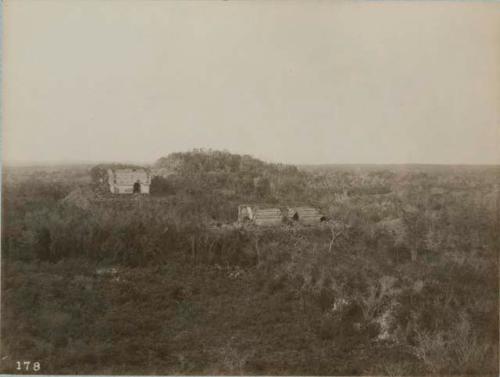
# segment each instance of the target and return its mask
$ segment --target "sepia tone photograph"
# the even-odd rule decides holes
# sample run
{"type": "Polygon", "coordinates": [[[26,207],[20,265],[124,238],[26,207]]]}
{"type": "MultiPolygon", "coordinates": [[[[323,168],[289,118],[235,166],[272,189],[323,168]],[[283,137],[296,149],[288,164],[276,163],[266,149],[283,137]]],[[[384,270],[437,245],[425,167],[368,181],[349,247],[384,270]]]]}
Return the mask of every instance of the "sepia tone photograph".
{"type": "Polygon", "coordinates": [[[3,0],[2,9],[1,80],[1,244],[0,371],[3,375],[392,376],[499,376],[500,2],[471,1],[125,0],[3,0]]]}

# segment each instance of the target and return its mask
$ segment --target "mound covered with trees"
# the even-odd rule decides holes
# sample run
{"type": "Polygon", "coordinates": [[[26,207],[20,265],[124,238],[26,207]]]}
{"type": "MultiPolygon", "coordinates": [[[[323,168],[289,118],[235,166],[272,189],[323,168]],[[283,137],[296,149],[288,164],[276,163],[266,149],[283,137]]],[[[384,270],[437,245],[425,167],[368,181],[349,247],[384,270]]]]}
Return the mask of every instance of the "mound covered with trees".
{"type": "Polygon", "coordinates": [[[229,198],[253,201],[280,202],[290,200],[301,201],[306,200],[306,190],[308,174],[291,165],[267,163],[247,155],[232,154],[224,151],[194,150],[189,152],[173,153],[157,160],[153,167],[154,176],[151,188],[152,194],[173,193],[188,193],[198,195],[208,191],[212,191],[229,198]]]}

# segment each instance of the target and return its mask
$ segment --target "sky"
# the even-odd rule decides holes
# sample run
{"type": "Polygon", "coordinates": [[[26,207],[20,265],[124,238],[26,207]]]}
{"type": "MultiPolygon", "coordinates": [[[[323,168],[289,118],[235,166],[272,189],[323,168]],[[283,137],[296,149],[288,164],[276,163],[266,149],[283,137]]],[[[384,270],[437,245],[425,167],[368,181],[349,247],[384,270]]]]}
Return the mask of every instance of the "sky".
{"type": "Polygon", "coordinates": [[[6,0],[3,7],[2,154],[5,162],[125,161],[152,162],[173,152],[207,148],[252,155],[267,161],[302,164],[337,163],[382,163],[500,164],[500,2],[433,2],[253,1],[180,1],[6,0]]]}

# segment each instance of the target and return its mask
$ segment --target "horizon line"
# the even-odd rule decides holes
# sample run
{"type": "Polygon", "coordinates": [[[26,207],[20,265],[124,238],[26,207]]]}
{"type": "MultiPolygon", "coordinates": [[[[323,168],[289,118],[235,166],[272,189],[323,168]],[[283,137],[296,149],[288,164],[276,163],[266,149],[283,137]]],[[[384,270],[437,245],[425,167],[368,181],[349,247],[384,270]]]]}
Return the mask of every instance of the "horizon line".
{"type": "MultiPolygon", "coordinates": [[[[500,166],[500,162],[482,162],[478,163],[458,162],[321,162],[315,163],[303,162],[305,163],[287,162],[272,161],[256,158],[262,161],[268,163],[302,166],[317,166],[340,165],[349,165],[353,166],[357,165],[372,166],[405,166],[409,165],[418,166],[500,166]]],[[[1,163],[2,167],[17,166],[23,166],[27,167],[31,166],[84,165],[111,164],[115,163],[120,164],[153,165],[155,161],[114,160],[48,160],[44,161],[22,160],[7,160],[3,159],[1,163]]]]}

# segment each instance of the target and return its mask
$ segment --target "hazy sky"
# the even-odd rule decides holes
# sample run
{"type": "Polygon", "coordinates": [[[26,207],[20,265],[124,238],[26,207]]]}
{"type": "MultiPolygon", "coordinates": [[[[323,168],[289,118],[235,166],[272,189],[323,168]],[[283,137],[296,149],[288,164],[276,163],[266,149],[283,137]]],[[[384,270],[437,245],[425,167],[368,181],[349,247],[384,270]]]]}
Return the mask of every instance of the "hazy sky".
{"type": "Polygon", "coordinates": [[[201,147],[247,153],[266,160],[296,163],[500,163],[500,2],[435,2],[231,1],[6,1],[4,6],[3,65],[3,157],[8,161],[152,161],[168,153],[201,147]]]}

